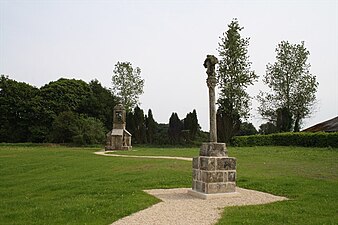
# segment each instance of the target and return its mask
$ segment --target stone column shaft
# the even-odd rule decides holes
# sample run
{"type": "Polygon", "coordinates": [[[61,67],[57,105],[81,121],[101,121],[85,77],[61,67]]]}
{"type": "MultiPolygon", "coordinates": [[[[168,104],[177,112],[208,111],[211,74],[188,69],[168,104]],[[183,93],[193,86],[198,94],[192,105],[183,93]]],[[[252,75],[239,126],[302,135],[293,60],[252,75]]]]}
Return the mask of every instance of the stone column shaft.
{"type": "Polygon", "coordinates": [[[209,108],[210,126],[210,142],[217,142],[217,136],[216,119],[216,110],[215,103],[216,105],[215,98],[215,94],[216,78],[212,76],[209,76],[207,80],[207,84],[209,89],[209,108]]]}

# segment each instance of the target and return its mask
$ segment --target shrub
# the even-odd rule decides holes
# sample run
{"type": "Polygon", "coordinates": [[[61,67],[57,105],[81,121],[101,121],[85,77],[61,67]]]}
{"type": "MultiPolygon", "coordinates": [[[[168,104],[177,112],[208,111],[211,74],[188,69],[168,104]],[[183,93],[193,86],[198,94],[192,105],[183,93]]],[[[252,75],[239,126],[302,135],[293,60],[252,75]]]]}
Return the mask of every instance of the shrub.
{"type": "Polygon", "coordinates": [[[83,145],[102,144],[105,139],[105,134],[104,127],[103,123],[99,120],[95,118],[77,114],[70,111],[60,113],[60,115],[56,117],[52,126],[51,141],[55,143],[73,143],[77,145],[83,145]]]}
{"type": "Polygon", "coordinates": [[[327,133],[323,132],[312,133],[304,132],[299,132],[295,133],[290,132],[286,133],[280,133],[265,135],[240,136],[234,137],[231,141],[231,145],[244,147],[245,146],[264,146],[268,145],[279,146],[293,146],[316,147],[338,147],[338,132],[327,133]]]}

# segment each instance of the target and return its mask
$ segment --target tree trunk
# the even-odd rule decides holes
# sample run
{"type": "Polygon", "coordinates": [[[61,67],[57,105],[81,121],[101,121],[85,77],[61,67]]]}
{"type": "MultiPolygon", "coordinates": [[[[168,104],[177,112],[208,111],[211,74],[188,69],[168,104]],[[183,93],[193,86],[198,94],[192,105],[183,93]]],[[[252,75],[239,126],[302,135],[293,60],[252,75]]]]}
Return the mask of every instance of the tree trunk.
{"type": "Polygon", "coordinates": [[[297,116],[295,122],[294,128],[294,132],[299,132],[300,130],[300,118],[301,117],[297,116]]]}

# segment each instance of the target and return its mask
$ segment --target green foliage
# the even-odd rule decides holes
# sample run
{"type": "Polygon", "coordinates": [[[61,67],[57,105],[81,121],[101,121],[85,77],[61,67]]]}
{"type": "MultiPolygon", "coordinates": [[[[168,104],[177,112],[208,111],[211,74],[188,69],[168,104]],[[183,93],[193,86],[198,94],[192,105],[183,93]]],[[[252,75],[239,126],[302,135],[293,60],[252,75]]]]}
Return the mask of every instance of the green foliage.
{"type": "MultiPolygon", "coordinates": [[[[148,131],[147,122],[147,118],[144,114],[143,110],[137,106],[136,106],[133,111],[127,113],[126,118],[126,128],[132,135],[132,139],[133,143],[138,144],[143,144],[148,143],[147,138],[147,129],[148,131]]],[[[153,125],[154,124],[150,125],[153,126],[153,125]]]]}
{"type": "Polygon", "coordinates": [[[119,97],[121,102],[126,109],[127,112],[131,112],[133,108],[139,104],[139,96],[143,93],[144,79],[141,78],[140,73],[141,75],[141,70],[139,67],[133,68],[131,62],[117,62],[113,71],[112,82],[113,86],[113,90],[118,98],[119,97]]]}
{"type": "Polygon", "coordinates": [[[80,145],[102,144],[104,140],[105,136],[105,130],[103,126],[102,122],[95,118],[77,114],[71,111],[66,111],[68,112],[63,112],[58,115],[55,119],[52,126],[52,130],[50,138],[51,141],[57,143],[72,143],[80,145]]]}
{"type": "Polygon", "coordinates": [[[201,139],[199,133],[200,135],[200,126],[198,122],[196,110],[192,110],[194,111],[187,113],[186,117],[182,120],[180,120],[177,114],[178,113],[172,113],[172,114],[169,120],[169,125],[167,134],[168,134],[169,139],[169,143],[172,145],[190,145],[200,141],[196,139],[201,139]]]}
{"type": "Polygon", "coordinates": [[[126,112],[126,128],[128,131],[129,132],[133,135],[134,135],[135,129],[135,124],[134,115],[133,111],[129,112],[126,112]]]}
{"type": "Polygon", "coordinates": [[[169,120],[169,124],[168,133],[169,139],[171,144],[180,144],[181,142],[181,132],[183,129],[183,123],[179,118],[177,113],[172,113],[172,114],[169,120]]]}
{"type": "Polygon", "coordinates": [[[101,135],[102,131],[101,123],[95,120],[95,123],[91,117],[95,117],[104,123],[107,130],[111,129],[112,119],[112,110],[115,104],[115,98],[109,90],[102,87],[97,80],[91,81],[89,85],[83,81],[79,80],[62,78],[58,80],[45,85],[39,89],[28,84],[12,80],[2,75],[0,79],[0,117],[1,121],[0,126],[0,142],[45,142],[50,141],[82,144],[101,143],[103,139],[101,135]],[[78,124],[88,122],[86,129],[80,132],[80,127],[86,126],[78,124]],[[98,132],[89,130],[95,125],[98,132]],[[84,133],[89,132],[93,133],[88,135],[84,133]],[[86,116],[79,116],[78,114],[88,115],[86,116]],[[96,135],[101,137],[94,137],[96,135]]]}
{"type": "Polygon", "coordinates": [[[242,147],[249,146],[293,146],[316,147],[338,147],[338,132],[329,133],[321,132],[314,133],[302,132],[297,132],[293,133],[289,132],[290,133],[280,133],[265,135],[241,136],[234,137],[231,142],[232,145],[237,146],[244,146],[242,147]]]}
{"type": "Polygon", "coordinates": [[[235,18],[228,26],[228,31],[226,31],[220,41],[218,50],[220,58],[217,76],[218,76],[218,83],[220,90],[220,96],[218,100],[218,105],[219,105],[217,118],[218,132],[218,136],[220,141],[226,142],[230,140],[230,138],[238,132],[241,118],[245,119],[249,116],[250,106],[250,97],[246,91],[246,88],[254,82],[258,77],[254,72],[250,70],[251,64],[248,54],[249,38],[242,38],[239,32],[243,29],[235,18]]]}
{"type": "Polygon", "coordinates": [[[199,130],[197,133],[195,141],[196,145],[197,146],[201,146],[202,143],[210,141],[209,140],[209,134],[210,136],[209,132],[204,132],[206,131],[199,130]]]}
{"type": "Polygon", "coordinates": [[[93,117],[88,117],[84,115],[80,115],[79,117],[79,121],[78,126],[79,133],[73,137],[73,143],[74,143],[78,145],[84,145],[103,144],[105,141],[105,131],[103,123],[99,120],[93,117]]]}
{"type": "Polygon", "coordinates": [[[60,113],[66,111],[71,111],[81,113],[82,108],[85,108],[85,104],[87,103],[91,96],[91,90],[88,84],[81,80],[60,78],[59,80],[50,82],[50,83],[40,88],[40,95],[42,99],[44,105],[57,116],[60,113]]]}
{"type": "Polygon", "coordinates": [[[150,109],[148,110],[148,114],[145,118],[146,128],[146,134],[148,143],[150,144],[154,143],[154,137],[156,132],[157,124],[153,117],[152,110],[150,109]]]}
{"type": "Polygon", "coordinates": [[[143,143],[147,143],[146,134],[146,129],[145,118],[143,110],[136,106],[134,110],[133,117],[134,115],[134,121],[135,127],[133,135],[135,143],[141,144],[143,143]]]}
{"type": "Polygon", "coordinates": [[[197,132],[200,130],[200,126],[198,122],[196,110],[194,108],[193,112],[190,112],[187,114],[185,119],[183,119],[183,130],[187,130],[188,132],[188,137],[187,135],[188,140],[195,140],[197,132]]]}
{"type": "Polygon", "coordinates": [[[72,142],[74,136],[75,136],[79,133],[78,128],[78,117],[74,112],[70,111],[64,111],[66,112],[61,112],[55,119],[52,125],[51,140],[52,142],[57,143],[68,143],[72,142]]]}
{"type": "Polygon", "coordinates": [[[284,107],[276,110],[277,117],[276,126],[278,132],[286,132],[291,131],[292,125],[293,122],[292,115],[289,109],[285,107],[284,107]]]}
{"type": "Polygon", "coordinates": [[[261,92],[257,97],[260,103],[259,111],[262,117],[272,122],[276,123],[278,115],[278,110],[283,110],[285,118],[286,118],[291,114],[293,123],[290,127],[290,119],[285,119],[283,121],[284,125],[281,127],[288,128],[289,132],[293,127],[295,131],[299,131],[302,120],[303,119],[312,113],[314,104],[316,100],[315,94],[317,90],[318,84],[316,77],[310,73],[310,65],[307,61],[310,54],[304,45],[304,41],[299,44],[291,44],[286,41],[282,41],[276,49],[276,62],[273,64],[268,64],[267,67],[266,74],[263,81],[271,89],[267,93],[261,92]]]}
{"type": "Polygon", "coordinates": [[[267,123],[261,124],[259,128],[259,134],[266,134],[264,135],[268,134],[277,133],[278,131],[276,125],[272,124],[274,123],[268,122],[267,123]]]}
{"type": "Polygon", "coordinates": [[[169,124],[158,123],[157,125],[156,132],[154,136],[154,142],[152,142],[156,145],[169,145],[170,143],[168,132],[169,126],[169,124]]]}
{"type": "MultiPolygon", "coordinates": [[[[104,133],[112,128],[112,115],[113,109],[116,103],[116,98],[109,89],[103,87],[98,80],[93,80],[88,84],[82,80],[68,79],[62,78],[56,81],[50,82],[39,89],[25,83],[14,81],[3,75],[0,80],[0,142],[39,142],[72,143],[78,145],[100,144],[104,139],[104,133]]],[[[157,145],[182,144],[197,144],[205,140],[205,134],[199,131],[196,111],[187,114],[184,127],[182,121],[179,121],[180,127],[180,131],[176,133],[175,137],[177,141],[170,140],[168,133],[169,124],[157,124],[150,108],[147,117],[138,106],[134,110],[127,113],[127,130],[131,132],[133,136],[133,142],[136,144],[153,144],[157,145]],[[182,141],[182,128],[187,130],[186,143],[182,141]]]]}
{"type": "Polygon", "coordinates": [[[91,89],[91,93],[90,97],[89,97],[81,110],[81,113],[83,113],[91,117],[94,117],[98,119],[104,123],[106,130],[110,130],[112,129],[113,117],[113,109],[117,102],[116,97],[112,94],[111,90],[108,89],[102,86],[99,81],[95,79],[96,80],[92,80],[89,84],[89,88],[91,89]]]}
{"type": "MultiPolygon", "coordinates": [[[[54,131],[50,129],[51,124],[53,124],[55,119],[63,112],[69,112],[84,113],[90,108],[86,106],[92,96],[91,90],[88,84],[81,80],[60,78],[59,80],[51,82],[41,87],[39,95],[41,99],[42,108],[44,113],[41,120],[41,125],[39,128],[42,130],[49,130],[45,135],[41,137],[44,141],[50,141],[50,135],[49,133],[53,133],[54,131]]],[[[55,140],[59,140],[58,138],[55,140]]],[[[39,132],[39,130],[36,131],[39,132]]]]}
{"type": "Polygon", "coordinates": [[[198,123],[196,110],[187,114],[186,118],[182,120],[179,119],[178,114],[173,112],[169,120],[169,124],[159,124],[154,120],[153,115],[151,109],[148,110],[148,115],[144,115],[144,111],[137,106],[132,112],[127,113],[127,120],[126,127],[128,131],[132,134],[132,139],[134,144],[142,145],[147,144],[155,146],[165,145],[166,146],[192,146],[199,145],[203,142],[208,141],[208,135],[204,132],[200,131],[200,127],[198,123]]]}
{"type": "Polygon", "coordinates": [[[257,130],[256,129],[252,123],[244,122],[242,123],[241,123],[239,132],[235,135],[239,136],[252,135],[258,134],[257,130]]]}
{"type": "Polygon", "coordinates": [[[217,137],[218,141],[228,143],[233,136],[239,132],[240,128],[241,121],[239,115],[233,111],[231,115],[225,112],[219,108],[217,111],[216,117],[217,127],[217,137]]]}
{"type": "Polygon", "coordinates": [[[0,81],[0,142],[17,142],[36,141],[36,134],[39,132],[44,132],[44,130],[38,131],[41,119],[41,115],[43,112],[40,101],[39,94],[39,89],[25,83],[12,80],[1,74],[0,81]]]}

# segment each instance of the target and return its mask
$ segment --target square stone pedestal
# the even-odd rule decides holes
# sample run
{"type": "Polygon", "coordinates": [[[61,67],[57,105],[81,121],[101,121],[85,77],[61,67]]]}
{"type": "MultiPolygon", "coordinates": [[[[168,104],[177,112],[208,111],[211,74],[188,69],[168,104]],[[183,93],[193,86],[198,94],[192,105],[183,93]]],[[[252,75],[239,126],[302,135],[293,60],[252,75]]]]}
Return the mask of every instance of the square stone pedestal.
{"type": "Polygon", "coordinates": [[[208,197],[204,195],[214,194],[233,193],[236,191],[236,158],[227,156],[226,148],[224,143],[203,143],[200,150],[200,156],[193,158],[193,176],[192,189],[189,194],[199,197],[206,199],[208,197]]]}

